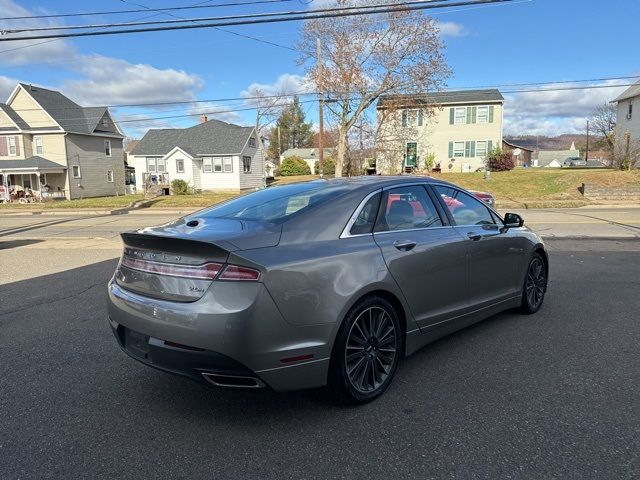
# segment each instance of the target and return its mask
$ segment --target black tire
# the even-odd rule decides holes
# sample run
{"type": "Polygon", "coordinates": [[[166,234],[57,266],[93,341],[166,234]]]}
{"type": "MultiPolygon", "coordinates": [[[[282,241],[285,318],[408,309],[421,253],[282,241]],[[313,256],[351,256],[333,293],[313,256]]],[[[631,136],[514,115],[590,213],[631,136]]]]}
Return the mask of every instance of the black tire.
{"type": "Polygon", "coordinates": [[[548,278],[548,273],[545,261],[539,253],[534,253],[527,267],[523,284],[521,304],[519,308],[520,313],[527,314],[532,314],[537,312],[541,307],[543,303],[547,288],[548,278]]]}
{"type": "Polygon", "coordinates": [[[332,393],[341,400],[350,403],[363,403],[368,402],[382,395],[393,379],[402,353],[404,334],[397,313],[392,305],[384,298],[377,296],[370,296],[361,300],[350,310],[341,326],[335,341],[331,359],[328,385],[332,393]]]}

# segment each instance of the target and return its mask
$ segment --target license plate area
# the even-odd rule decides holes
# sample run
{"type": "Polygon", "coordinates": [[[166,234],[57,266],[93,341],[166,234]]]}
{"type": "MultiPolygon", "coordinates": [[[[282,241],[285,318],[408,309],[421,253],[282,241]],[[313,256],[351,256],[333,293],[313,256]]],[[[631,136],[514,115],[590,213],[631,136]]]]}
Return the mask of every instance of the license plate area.
{"type": "Polygon", "coordinates": [[[127,351],[134,355],[143,359],[148,359],[149,351],[149,336],[133,331],[129,329],[125,329],[125,347],[127,351]]]}

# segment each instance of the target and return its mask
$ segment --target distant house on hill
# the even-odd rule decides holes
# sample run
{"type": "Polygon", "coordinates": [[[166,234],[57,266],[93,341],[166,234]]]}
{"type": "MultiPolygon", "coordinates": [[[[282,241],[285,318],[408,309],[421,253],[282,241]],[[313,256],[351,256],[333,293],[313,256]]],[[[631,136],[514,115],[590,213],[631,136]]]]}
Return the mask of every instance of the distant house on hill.
{"type": "Polygon", "coordinates": [[[561,168],[566,158],[571,158],[580,157],[580,151],[576,148],[574,143],[572,143],[571,148],[567,150],[539,150],[537,158],[533,158],[533,166],[549,168],[561,168]]]}
{"type": "Polygon", "coordinates": [[[513,159],[516,166],[532,166],[532,154],[534,150],[526,147],[522,145],[507,141],[503,139],[502,143],[502,147],[503,151],[511,153],[513,159]]]}
{"type": "MultiPolygon", "coordinates": [[[[299,157],[303,159],[309,166],[312,174],[315,174],[315,164],[319,159],[319,148],[292,148],[294,149],[289,149],[282,153],[280,158],[281,163],[284,159],[291,157],[299,157]]],[[[332,157],[334,153],[335,149],[333,148],[324,148],[324,158],[327,159],[332,157]]]]}

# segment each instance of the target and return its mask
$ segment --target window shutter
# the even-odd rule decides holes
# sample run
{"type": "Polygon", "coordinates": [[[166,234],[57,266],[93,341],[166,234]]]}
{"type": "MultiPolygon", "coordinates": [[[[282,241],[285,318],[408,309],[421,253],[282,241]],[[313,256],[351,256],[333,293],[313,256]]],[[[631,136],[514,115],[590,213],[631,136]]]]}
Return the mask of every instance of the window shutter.
{"type": "Polygon", "coordinates": [[[407,112],[408,111],[404,110],[402,112],[402,125],[403,127],[407,127],[407,112]]]}
{"type": "Polygon", "coordinates": [[[470,141],[466,141],[465,144],[465,158],[469,158],[470,156],[470,141]]]}
{"type": "Polygon", "coordinates": [[[452,107],[450,107],[449,123],[452,124],[454,124],[454,114],[455,116],[454,108],[452,107]]]}
{"type": "Polygon", "coordinates": [[[473,124],[477,123],[477,106],[473,106],[472,109],[472,122],[473,124]]]}
{"type": "Polygon", "coordinates": [[[448,156],[449,158],[453,158],[453,143],[451,140],[449,143],[448,152],[448,156]]]}
{"type": "Polygon", "coordinates": [[[422,126],[423,124],[423,111],[424,110],[420,109],[418,111],[418,126],[422,126]]]}
{"type": "Polygon", "coordinates": [[[472,158],[476,156],[475,152],[476,150],[476,143],[475,141],[471,141],[470,152],[470,157],[472,157],[472,158]]]}
{"type": "Polygon", "coordinates": [[[8,150],[7,137],[0,137],[0,156],[7,156],[8,154],[8,150]]]}
{"type": "Polygon", "coordinates": [[[16,155],[20,155],[20,145],[19,141],[20,137],[18,136],[13,137],[15,138],[16,151],[16,155]]]}
{"type": "Polygon", "coordinates": [[[492,142],[493,141],[489,140],[487,142],[487,155],[489,155],[491,153],[492,149],[492,142]]]}
{"type": "Polygon", "coordinates": [[[470,106],[468,107],[467,108],[467,116],[466,114],[467,119],[466,123],[469,124],[475,124],[476,122],[476,107],[474,106],[470,106]]]}
{"type": "Polygon", "coordinates": [[[493,123],[494,115],[494,106],[489,106],[489,123],[493,123]]]}

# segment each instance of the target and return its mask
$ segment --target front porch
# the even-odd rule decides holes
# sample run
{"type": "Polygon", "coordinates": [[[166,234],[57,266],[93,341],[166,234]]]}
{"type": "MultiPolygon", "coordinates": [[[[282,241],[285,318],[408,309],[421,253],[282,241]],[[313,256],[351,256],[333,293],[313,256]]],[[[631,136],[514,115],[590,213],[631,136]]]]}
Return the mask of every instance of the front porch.
{"type": "Polygon", "coordinates": [[[63,199],[68,197],[66,187],[67,181],[66,168],[53,162],[35,157],[23,160],[0,160],[0,201],[7,202],[20,202],[25,203],[55,199],[63,199]]]}

